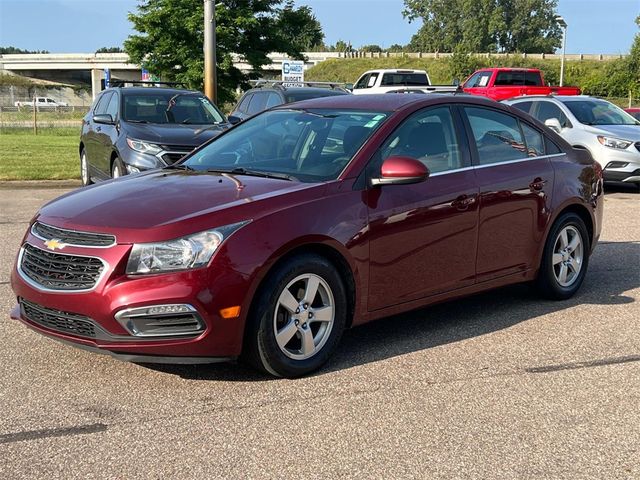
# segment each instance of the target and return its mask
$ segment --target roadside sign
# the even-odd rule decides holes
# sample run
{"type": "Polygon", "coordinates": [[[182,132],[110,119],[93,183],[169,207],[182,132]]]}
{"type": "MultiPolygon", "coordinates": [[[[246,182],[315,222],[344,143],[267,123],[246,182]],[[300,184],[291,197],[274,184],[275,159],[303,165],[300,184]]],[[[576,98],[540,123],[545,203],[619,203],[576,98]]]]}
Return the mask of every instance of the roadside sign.
{"type": "Polygon", "coordinates": [[[282,78],[283,86],[288,87],[302,87],[304,84],[304,61],[296,60],[285,60],[282,64],[282,78]]]}
{"type": "Polygon", "coordinates": [[[149,81],[150,79],[150,75],[148,70],[143,68],[141,72],[141,81],[149,81]]]}
{"type": "Polygon", "coordinates": [[[105,88],[109,88],[110,86],[110,82],[111,76],[110,69],[106,68],[104,70],[104,84],[105,88]]]}

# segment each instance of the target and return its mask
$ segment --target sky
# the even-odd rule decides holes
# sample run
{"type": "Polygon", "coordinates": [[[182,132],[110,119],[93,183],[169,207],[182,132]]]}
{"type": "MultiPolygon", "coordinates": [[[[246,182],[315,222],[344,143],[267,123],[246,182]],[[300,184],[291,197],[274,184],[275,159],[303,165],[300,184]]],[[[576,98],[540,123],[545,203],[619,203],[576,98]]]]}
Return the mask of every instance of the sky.
{"type": "MultiPolygon", "coordinates": [[[[0,0],[0,46],[11,46],[31,50],[47,50],[53,53],[78,53],[93,52],[101,47],[121,46],[132,30],[126,14],[136,8],[137,0],[0,0]]],[[[338,40],[344,40],[356,47],[367,44],[378,44],[386,48],[395,43],[406,44],[419,27],[419,22],[408,23],[402,16],[403,0],[296,0],[297,5],[309,5],[322,25],[325,35],[325,43],[333,44],[338,40]]],[[[628,53],[637,29],[634,19],[640,12],[640,0],[559,0],[558,13],[564,17],[568,25],[567,38],[567,53],[615,54],[628,53]]]]}

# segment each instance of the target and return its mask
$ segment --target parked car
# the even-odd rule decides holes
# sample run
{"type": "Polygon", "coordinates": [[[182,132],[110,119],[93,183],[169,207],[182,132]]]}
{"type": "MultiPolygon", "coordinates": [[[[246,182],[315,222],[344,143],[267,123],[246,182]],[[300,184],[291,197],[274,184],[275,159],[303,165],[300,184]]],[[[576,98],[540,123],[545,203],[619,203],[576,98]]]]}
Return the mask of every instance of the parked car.
{"type": "Polygon", "coordinates": [[[30,99],[26,101],[16,101],[13,106],[20,107],[29,107],[33,108],[34,104],[39,109],[52,109],[58,107],[65,107],[69,105],[65,102],[57,101],[49,97],[37,97],[34,99],[30,99]]]}
{"type": "Polygon", "coordinates": [[[159,87],[114,87],[102,91],[83,120],[79,146],[81,176],[83,185],[143,171],[171,165],[198,146],[217,135],[230,126],[224,116],[208,98],[196,91],[159,87]]]}
{"type": "Polygon", "coordinates": [[[426,71],[422,70],[392,69],[379,69],[377,70],[370,70],[362,74],[353,87],[352,93],[357,94],[370,94],[387,93],[391,91],[395,91],[404,87],[411,87],[422,90],[425,93],[431,93],[456,92],[457,85],[432,85],[429,77],[426,71]]]}
{"type": "Polygon", "coordinates": [[[626,108],[625,111],[635,118],[635,119],[640,120],[640,108],[626,108]]]}
{"type": "Polygon", "coordinates": [[[235,124],[258,113],[276,106],[314,98],[318,98],[327,96],[346,95],[351,93],[336,83],[314,82],[307,82],[302,86],[286,86],[285,82],[275,81],[258,81],[255,87],[245,92],[238,102],[234,110],[228,117],[231,123],[235,124]]]}
{"type": "Polygon", "coordinates": [[[345,328],[434,303],[513,283],[534,281],[546,297],[566,300],[579,289],[601,230],[603,205],[601,169],[586,151],[574,149],[557,134],[519,110],[478,97],[445,95],[343,95],[315,99],[270,109],[231,128],[175,165],[70,193],[42,207],[28,227],[10,281],[19,303],[11,315],[39,333],[94,351],[137,362],[205,363],[241,357],[256,367],[277,376],[296,377],[320,368],[333,354],[345,328]]]}
{"type": "Polygon", "coordinates": [[[608,182],[624,182],[634,184],[640,189],[640,122],[615,105],[605,100],[587,96],[564,96],[553,97],[544,96],[540,97],[524,97],[505,102],[528,113],[560,134],[572,147],[588,150],[596,161],[604,168],[604,180],[608,182]]]}
{"type": "Polygon", "coordinates": [[[544,78],[542,72],[537,69],[513,68],[485,68],[475,72],[462,84],[462,88],[465,93],[487,97],[497,101],[525,95],[580,95],[581,91],[578,87],[571,87],[545,86],[544,78]]]}

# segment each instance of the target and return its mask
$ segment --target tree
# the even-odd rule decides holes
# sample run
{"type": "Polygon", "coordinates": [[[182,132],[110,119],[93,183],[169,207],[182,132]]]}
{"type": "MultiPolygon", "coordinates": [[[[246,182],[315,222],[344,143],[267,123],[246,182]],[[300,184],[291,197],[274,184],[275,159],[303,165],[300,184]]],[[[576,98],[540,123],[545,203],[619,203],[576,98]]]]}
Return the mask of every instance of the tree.
{"type": "Polygon", "coordinates": [[[405,46],[404,48],[402,45],[398,44],[393,44],[387,48],[387,51],[390,52],[400,52],[404,51],[405,46]]]}
{"type": "MultiPolygon", "coordinates": [[[[629,89],[633,95],[637,97],[640,96],[640,32],[635,34],[634,42],[631,47],[629,56],[626,58],[627,70],[629,73],[629,89]]],[[[640,14],[635,20],[636,23],[640,29],[640,14]]]]}
{"type": "Polygon", "coordinates": [[[381,52],[384,50],[379,45],[375,44],[371,44],[369,45],[365,45],[361,46],[359,50],[362,52],[381,52]]]}
{"type": "Polygon", "coordinates": [[[0,47],[0,54],[46,54],[50,53],[49,51],[45,50],[36,50],[34,51],[26,50],[11,46],[7,46],[9,47],[0,47]]]}
{"type": "MultiPolygon", "coordinates": [[[[296,59],[303,59],[302,51],[322,42],[323,37],[320,25],[308,7],[295,8],[292,0],[224,0],[216,5],[216,15],[218,99],[219,104],[235,100],[234,90],[238,87],[247,87],[249,78],[259,78],[263,66],[271,63],[267,55],[272,52],[282,52],[296,59]],[[233,53],[244,57],[254,70],[249,76],[233,66],[233,53]]],[[[132,60],[164,80],[183,82],[196,89],[202,89],[204,60],[203,49],[203,0],[141,0],[136,13],[130,13],[129,18],[138,34],[131,35],[124,43],[124,48],[132,60]]]]}
{"type": "Polygon", "coordinates": [[[447,52],[460,51],[469,53],[482,52],[508,52],[551,53],[561,45],[562,32],[555,19],[556,0],[404,0],[405,7],[403,14],[410,22],[419,19],[423,20],[423,25],[411,40],[410,47],[421,51],[438,52],[447,52]]]}
{"type": "Polygon", "coordinates": [[[97,49],[95,53],[120,53],[124,51],[119,47],[102,47],[98,49],[97,49]]]}
{"type": "Polygon", "coordinates": [[[351,51],[351,47],[350,43],[348,43],[342,40],[338,40],[335,45],[334,50],[340,52],[344,52],[351,51]]]}

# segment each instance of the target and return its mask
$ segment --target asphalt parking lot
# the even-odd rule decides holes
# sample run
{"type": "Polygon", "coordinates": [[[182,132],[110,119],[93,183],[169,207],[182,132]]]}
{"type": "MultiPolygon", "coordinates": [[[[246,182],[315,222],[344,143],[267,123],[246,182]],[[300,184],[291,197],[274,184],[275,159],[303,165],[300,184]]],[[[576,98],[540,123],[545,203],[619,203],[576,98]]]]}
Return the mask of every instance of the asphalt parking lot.
{"type": "Polygon", "coordinates": [[[0,184],[0,472],[0,478],[369,478],[640,479],[640,194],[619,188],[606,194],[604,231],[581,292],[567,302],[541,301],[527,286],[515,286],[376,322],[347,332],[334,360],[317,375],[297,380],[271,380],[237,364],[149,368],[82,351],[37,335],[7,316],[15,301],[9,285],[10,270],[28,221],[40,205],[66,191],[58,188],[20,188],[0,184]]]}

